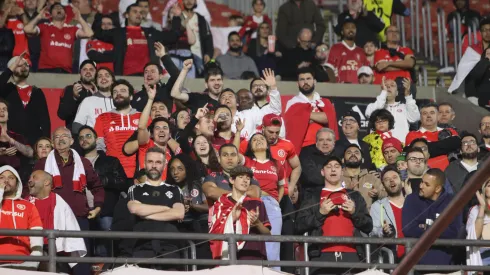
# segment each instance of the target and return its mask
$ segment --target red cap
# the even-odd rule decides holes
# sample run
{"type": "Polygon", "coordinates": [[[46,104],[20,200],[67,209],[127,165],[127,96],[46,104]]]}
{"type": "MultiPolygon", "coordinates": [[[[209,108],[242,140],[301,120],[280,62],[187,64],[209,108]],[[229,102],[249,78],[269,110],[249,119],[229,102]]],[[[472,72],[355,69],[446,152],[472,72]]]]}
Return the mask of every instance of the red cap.
{"type": "Polygon", "coordinates": [[[282,120],[281,116],[271,113],[269,114],[268,114],[263,117],[263,122],[262,120],[263,127],[276,126],[282,127],[282,120]]]}
{"type": "Polygon", "coordinates": [[[388,138],[383,141],[382,150],[383,153],[387,148],[394,147],[397,151],[401,153],[403,149],[402,146],[402,144],[398,139],[394,138],[388,138]]]}

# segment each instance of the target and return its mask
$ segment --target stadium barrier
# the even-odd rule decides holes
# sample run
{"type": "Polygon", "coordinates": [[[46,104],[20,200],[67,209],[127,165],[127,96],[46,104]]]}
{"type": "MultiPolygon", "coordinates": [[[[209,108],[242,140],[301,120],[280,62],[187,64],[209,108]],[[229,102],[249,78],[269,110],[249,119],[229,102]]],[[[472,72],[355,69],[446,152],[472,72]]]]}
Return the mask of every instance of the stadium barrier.
{"type": "MultiPolygon", "coordinates": [[[[419,239],[411,238],[396,239],[390,238],[329,237],[299,236],[255,235],[215,234],[149,232],[124,232],[82,231],[36,230],[9,230],[1,229],[0,236],[35,236],[48,238],[48,256],[24,256],[0,255],[0,261],[25,261],[48,262],[49,272],[56,272],[56,263],[99,263],[122,264],[154,264],[177,265],[205,265],[210,266],[233,265],[254,265],[265,266],[302,267],[342,268],[363,269],[374,268],[387,270],[396,268],[397,264],[389,264],[371,263],[369,256],[357,263],[324,262],[306,261],[273,261],[251,260],[238,260],[236,242],[240,240],[245,241],[292,242],[298,243],[347,244],[367,245],[369,253],[371,245],[405,245],[407,254],[419,239]],[[143,258],[88,257],[65,257],[56,255],[56,237],[96,238],[111,239],[162,239],[207,241],[212,240],[221,240],[229,242],[229,258],[221,260],[193,259],[143,258]]],[[[490,271],[490,266],[426,265],[415,265],[413,270],[446,272],[461,271],[490,271]]],[[[490,241],[474,240],[440,239],[435,242],[433,246],[443,246],[452,247],[465,246],[490,247],[490,241]]],[[[371,256],[372,252],[367,255],[371,256]]]]}

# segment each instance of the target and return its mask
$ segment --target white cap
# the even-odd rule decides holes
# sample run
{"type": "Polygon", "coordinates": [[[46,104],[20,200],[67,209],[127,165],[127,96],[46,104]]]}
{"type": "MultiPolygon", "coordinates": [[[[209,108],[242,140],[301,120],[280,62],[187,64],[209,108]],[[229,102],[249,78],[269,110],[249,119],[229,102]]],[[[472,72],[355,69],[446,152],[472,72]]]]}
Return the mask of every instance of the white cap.
{"type": "Polygon", "coordinates": [[[372,69],[368,66],[363,66],[357,71],[357,75],[358,77],[362,74],[370,75],[374,75],[374,73],[372,69]]]}

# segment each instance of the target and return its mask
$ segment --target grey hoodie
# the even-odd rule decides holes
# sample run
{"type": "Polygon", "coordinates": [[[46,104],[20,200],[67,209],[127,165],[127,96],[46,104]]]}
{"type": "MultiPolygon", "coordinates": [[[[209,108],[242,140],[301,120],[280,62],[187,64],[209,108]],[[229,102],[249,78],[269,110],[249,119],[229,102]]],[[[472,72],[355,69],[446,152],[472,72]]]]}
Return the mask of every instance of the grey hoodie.
{"type": "Polygon", "coordinates": [[[114,108],[113,101],[111,97],[105,97],[102,93],[98,91],[91,96],[85,98],[80,104],[73,123],[72,128],[72,132],[77,135],[79,130],[83,125],[87,125],[91,127],[94,127],[96,119],[100,114],[110,111],[114,108]]]}

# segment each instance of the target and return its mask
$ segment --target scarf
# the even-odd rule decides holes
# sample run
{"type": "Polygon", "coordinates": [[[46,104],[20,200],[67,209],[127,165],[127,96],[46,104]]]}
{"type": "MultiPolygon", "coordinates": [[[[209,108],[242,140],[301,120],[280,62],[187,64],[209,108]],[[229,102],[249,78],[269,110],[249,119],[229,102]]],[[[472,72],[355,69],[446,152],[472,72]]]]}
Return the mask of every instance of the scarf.
{"type": "MultiPolygon", "coordinates": [[[[50,230],[54,230],[54,215],[56,203],[56,194],[52,191],[47,198],[42,199],[38,199],[32,196],[28,197],[29,202],[35,205],[38,211],[43,225],[43,229],[50,230]]],[[[45,236],[44,240],[44,244],[48,244],[48,240],[45,236]]]]}
{"type": "Polygon", "coordinates": [[[380,136],[383,141],[389,138],[392,138],[393,136],[391,132],[392,131],[383,132],[376,130],[374,131],[380,136]]]}
{"type": "MultiPolygon", "coordinates": [[[[210,229],[210,234],[249,234],[250,230],[250,225],[248,219],[248,211],[243,207],[242,207],[240,216],[236,223],[233,223],[233,219],[231,214],[232,210],[235,205],[234,201],[231,200],[231,194],[224,194],[214,203],[210,229]]],[[[214,240],[210,242],[211,251],[214,259],[229,259],[228,248],[228,242],[224,241],[214,240]]],[[[240,250],[244,247],[246,241],[237,241],[237,249],[240,250]]],[[[236,203],[241,203],[247,198],[244,196],[236,203]]]]}
{"type": "MultiPolygon", "coordinates": [[[[70,149],[72,153],[74,165],[74,169],[72,181],[73,181],[73,191],[78,192],[84,192],[86,185],[86,181],[85,170],[81,159],[78,153],[74,150],[70,149]]],[[[62,181],[62,177],[60,174],[59,168],[55,156],[55,150],[52,150],[47,157],[44,170],[53,176],[53,188],[60,188],[63,186],[62,181]]]]}

